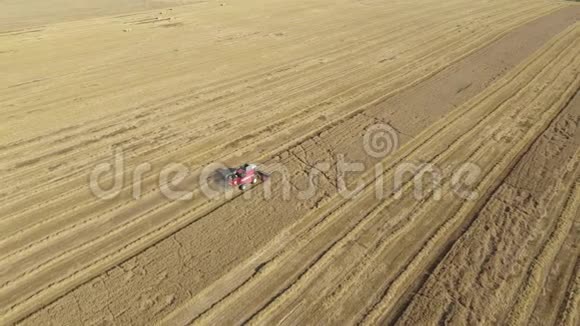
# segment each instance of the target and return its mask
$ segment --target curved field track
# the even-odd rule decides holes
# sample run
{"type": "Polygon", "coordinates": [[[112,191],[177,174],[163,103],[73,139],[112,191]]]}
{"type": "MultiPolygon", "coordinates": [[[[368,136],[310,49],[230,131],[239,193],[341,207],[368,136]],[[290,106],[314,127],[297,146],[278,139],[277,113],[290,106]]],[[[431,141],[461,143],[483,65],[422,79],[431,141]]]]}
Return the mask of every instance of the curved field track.
{"type": "Polygon", "coordinates": [[[580,5],[570,2],[546,0],[444,1],[313,0],[271,1],[256,0],[223,2],[203,1],[177,6],[154,0],[155,11],[124,1],[106,10],[80,11],[73,17],[43,9],[18,22],[8,14],[0,28],[0,310],[0,324],[241,324],[450,324],[577,325],[580,321],[580,94],[580,5]],[[234,188],[219,192],[212,180],[218,167],[233,167],[245,162],[256,162],[273,177],[243,193],[234,188]],[[390,143],[368,141],[372,130],[389,124],[390,143]],[[392,145],[390,151],[377,154],[381,145],[392,145]]]}

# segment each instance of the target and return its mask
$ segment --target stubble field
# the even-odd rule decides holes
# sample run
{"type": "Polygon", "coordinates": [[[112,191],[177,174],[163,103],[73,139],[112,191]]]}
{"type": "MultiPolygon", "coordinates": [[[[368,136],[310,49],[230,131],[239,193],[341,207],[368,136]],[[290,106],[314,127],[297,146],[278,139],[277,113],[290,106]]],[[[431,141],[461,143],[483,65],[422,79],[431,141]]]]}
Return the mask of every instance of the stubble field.
{"type": "Polygon", "coordinates": [[[254,0],[250,1],[155,1],[146,7],[127,1],[89,5],[69,11],[32,1],[27,6],[0,1],[0,19],[5,11],[0,35],[0,324],[53,325],[96,324],[264,324],[444,324],[579,325],[580,301],[580,4],[561,1],[497,1],[254,0]],[[217,164],[232,168],[246,162],[258,163],[272,178],[243,192],[203,185],[217,164]],[[175,163],[188,168],[186,174],[166,173],[175,163]],[[374,141],[372,132],[382,128],[384,138],[374,141]],[[94,187],[112,191],[108,199],[94,187]],[[186,194],[181,198],[169,198],[168,193],[186,194]]]}

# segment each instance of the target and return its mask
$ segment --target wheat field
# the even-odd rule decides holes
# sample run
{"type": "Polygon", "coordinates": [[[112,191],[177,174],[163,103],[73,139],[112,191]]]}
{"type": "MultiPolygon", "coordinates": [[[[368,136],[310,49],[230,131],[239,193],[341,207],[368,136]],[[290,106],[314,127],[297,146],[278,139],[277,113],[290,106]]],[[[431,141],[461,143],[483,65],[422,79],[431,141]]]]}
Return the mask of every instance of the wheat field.
{"type": "Polygon", "coordinates": [[[0,324],[54,325],[115,324],[209,325],[440,324],[578,325],[580,321],[580,4],[566,1],[368,0],[226,1],[80,1],[74,6],[63,0],[53,4],[33,0],[19,4],[0,1],[0,204],[0,324]],[[234,167],[246,162],[257,163],[271,178],[244,191],[208,183],[216,166],[234,167]],[[388,126],[391,138],[369,144],[367,136],[375,127],[388,126]],[[166,173],[173,163],[187,168],[187,174],[166,173]],[[389,152],[368,153],[387,141],[389,152]],[[179,198],[168,198],[168,192],[180,194],[179,198]],[[357,167],[345,174],[344,165],[357,167]]]}

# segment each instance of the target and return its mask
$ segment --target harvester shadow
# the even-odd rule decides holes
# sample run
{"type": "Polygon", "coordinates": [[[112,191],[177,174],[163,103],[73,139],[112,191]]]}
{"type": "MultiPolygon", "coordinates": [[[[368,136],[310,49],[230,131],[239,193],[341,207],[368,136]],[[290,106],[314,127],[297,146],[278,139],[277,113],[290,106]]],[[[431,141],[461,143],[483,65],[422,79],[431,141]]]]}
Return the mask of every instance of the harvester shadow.
{"type": "Polygon", "coordinates": [[[229,189],[228,176],[233,174],[236,170],[235,168],[220,168],[212,172],[208,178],[208,183],[214,186],[220,190],[224,190],[229,189]]]}

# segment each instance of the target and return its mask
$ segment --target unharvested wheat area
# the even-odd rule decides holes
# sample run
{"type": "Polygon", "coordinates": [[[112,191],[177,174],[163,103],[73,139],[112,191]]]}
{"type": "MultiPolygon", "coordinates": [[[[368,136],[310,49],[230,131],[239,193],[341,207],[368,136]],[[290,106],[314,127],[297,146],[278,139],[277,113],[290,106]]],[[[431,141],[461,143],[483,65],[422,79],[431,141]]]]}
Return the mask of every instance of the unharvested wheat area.
{"type": "Polygon", "coordinates": [[[280,324],[299,325],[354,324],[377,325],[579,325],[580,316],[580,3],[551,0],[438,1],[318,0],[136,1],[0,1],[0,325],[187,325],[280,324]],[[256,178],[247,167],[236,171],[244,163],[257,164],[256,178]],[[372,139],[381,128],[388,138],[372,139]]]}

